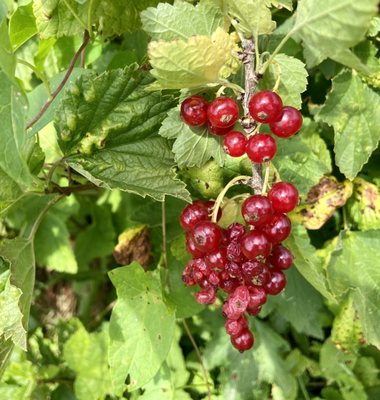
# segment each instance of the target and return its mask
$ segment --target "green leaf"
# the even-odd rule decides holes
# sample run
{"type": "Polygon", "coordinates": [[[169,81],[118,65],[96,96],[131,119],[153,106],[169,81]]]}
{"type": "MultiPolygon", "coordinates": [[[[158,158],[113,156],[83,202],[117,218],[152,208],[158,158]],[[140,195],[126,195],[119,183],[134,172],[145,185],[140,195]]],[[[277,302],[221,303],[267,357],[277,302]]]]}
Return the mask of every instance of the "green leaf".
{"type": "Polygon", "coordinates": [[[116,393],[121,394],[124,389],[124,383],[128,375],[130,379],[129,390],[134,390],[145,385],[155,376],[170,350],[173,338],[175,325],[175,313],[167,307],[163,299],[159,279],[151,272],[145,272],[137,263],[133,263],[129,266],[112,270],[109,274],[111,281],[116,288],[118,300],[112,313],[109,327],[110,341],[109,360],[113,385],[116,393]]]}
{"type": "Polygon", "coordinates": [[[291,0],[272,0],[270,1],[273,6],[278,8],[282,8],[282,7],[287,9],[290,11],[292,11],[293,7],[293,1],[291,0]]]}
{"type": "MultiPolygon", "coordinates": [[[[6,16],[6,12],[4,9],[4,15],[0,15],[0,75],[2,72],[7,75],[7,78],[12,80],[14,76],[15,68],[16,63],[11,44],[8,32],[8,22],[6,16]]],[[[0,79],[3,80],[3,78],[0,79]]]]}
{"type": "Polygon", "coordinates": [[[79,400],[90,400],[103,398],[112,393],[111,389],[112,385],[110,371],[107,360],[107,354],[109,345],[107,331],[103,330],[100,332],[88,333],[82,325],[68,340],[64,346],[64,358],[67,363],[69,368],[77,373],[74,385],[75,393],[79,400]]]}
{"type": "Polygon", "coordinates": [[[222,147],[222,138],[209,133],[208,128],[192,128],[183,122],[180,116],[179,108],[175,108],[170,110],[167,117],[163,122],[159,132],[160,135],[166,138],[175,140],[172,150],[175,156],[175,160],[179,167],[201,167],[212,158],[216,161],[218,165],[222,166],[226,157],[222,147]]]}
{"type": "Polygon", "coordinates": [[[262,89],[267,89],[271,90],[275,85],[277,79],[280,79],[280,83],[276,91],[280,96],[284,104],[300,109],[301,107],[301,93],[306,90],[308,74],[303,63],[299,60],[293,57],[288,56],[284,54],[278,54],[273,60],[264,76],[263,80],[260,81],[259,88],[262,89]]]}
{"type": "Polygon", "coordinates": [[[299,134],[287,139],[280,139],[278,145],[278,152],[275,157],[273,163],[280,173],[282,180],[290,181],[295,185],[301,194],[306,194],[311,187],[318,183],[321,177],[326,174],[331,172],[331,159],[329,151],[325,143],[319,135],[317,125],[310,120],[305,118],[303,127],[299,134]]]}
{"type": "Polygon", "coordinates": [[[156,41],[151,41],[148,47],[148,53],[152,68],[151,73],[158,81],[151,85],[151,89],[170,89],[193,88],[203,87],[207,85],[215,85],[223,79],[228,77],[240,64],[233,56],[232,53],[236,45],[233,37],[221,28],[217,28],[215,32],[210,37],[201,35],[191,36],[187,41],[181,40],[174,40],[170,42],[156,41]]]}
{"type": "Polygon", "coordinates": [[[5,210],[19,198],[22,194],[22,188],[11,178],[0,168],[0,179],[1,183],[0,192],[0,214],[5,213],[5,210]]]}
{"type": "Polygon", "coordinates": [[[50,270],[66,273],[73,274],[77,273],[78,267],[77,262],[75,258],[72,246],[70,242],[70,234],[67,228],[65,220],[60,212],[52,210],[46,214],[41,223],[35,237],[35,249],[36,261],[39,266],[44,266],[50,270]]]}
{"type": "Polygon", "coordinates": [[[23,44],[37,33],[37,30],[35,18],[33,14],[33,6],[31,2],[29,4],[22,6],[17,7],[15,11],[12,15],[10,19],[9,26],[9,34],[12,45],[14,51],[23,45],[23,44]]]}
{"type": "Polygon", "coordinates": [[[364,231],[374,229],[380,229],[380,194],[377,186],[368,182],[361,178],[356,178],[354,181],[354,190],[353,195],[349,200],[347,206],[350,218],[352,219],[359,230],[364,231]]]}
{"type": "Polygon", "coordinates": [[[340,74],[333,79],[333,87],[327,98],[326,102],[317,115],[317,119],[321,120],[334,127],[335,135],[335,143],[334,150],[336,158],[336,163],[343,174],[349,179],[353,179],[361,169],[377,146],[380,138],[380,133],[378,129],[380,122],[380,114],[377,112],[380,107],[380,98],[378,94],[367,87],[356,73],[347,71],[340,74]]]}
{"type": "Polygon", "coordinates": [[[292,269],[287,272],[287,283],[286,290],[279,296],[273,298],[276,305],[275,309],[278,314],[285,319],[300,333],[320,339],[324,338],[321,321],[321,312],[323,309],[323,300],[321,296],[300,274],[296,269],[292,269]]]}
{"type": "Polygon", "coordinates": [[[276,23],[272,21],[270,8],[271,1],[265,0],[230,0],[225,4],[227,5],[229,14],[238,21],[237,25],[237,29],[248,37],[251,37],[253,33],[258,35],[271,33],[276,28],[276,23]]]}
{"type": "Polygon", "coordinates": [[[173,5],[166,3],[159,3],[156,8],[149,8],[141,13],[141,17],[143,28],[154,40],[160,40],[187,39],[192,36],[199,35],[211,36],[214,31],[219,27],[223,28],[224,24],[224,16],[213,4],[208,1],[202,1],[195,6],[185,2],[177,2],[173,5]]]}
{"type": "Polygon", "coordinates": [[[312,67],[328,58],[351,67],[365,69],[358,58],[348,49],[363,40],[372,18],[376,12],[377,0],[367,0],[358,2],[355,0],[342,0],[338,2],[331,0],[323,0],[316,2],[313,0],[304,0],[298,5],[297,10],[295,24],[292,30],[292,34],[296,34],[303,42],[308,66],[312,67]]]}
{"type": "Polygon", "coordinates": [[[380,233],[377,229],[365,232],[343,232],[340,236],[336,249],[332,254],[331,261],[327,270],[327,275],[329,283],[336,296],[341,298],[350,292],[352,296],[354,305],[357,311],[362,324],[365,338],[370,343],[378,347],[380,346],[380,336],[378,328],[380,321],[380,311],[378,306],[380,299],[380,277],[378,265],[378,254],[373,250],[379,248],[380,244],[380,233]]]}
{"type": "Polygon", "coordinates": [[[334,302],[334,297],[330,291],[327,281],[326,273],[324,269],[322,260],[316,253],[316,249],[311,244],[306,230],[299,224],[293,226],[293,231],[291,236],[286,241],[286,246],[290,249],[294,256],[294,264],[303,277],[317,290],[327,299],[334,302]]]}
{"type": "MultiPolygon", "coordinates": [[[[3,342],[10,339],[14,344],[19,346],[26,351],[26,331],[22,324],[22,314],[19,308],[19,301],[22,294],[21,290],[10,283],[9,271],[7,269],[5,272],[1,272],[0,279],[1,288],[0,295],[0,341],[3,342]]],[[[3,259],[0,259],[0,263],[4,263],[3,259]]]]}
{"type": "MultiPolygon", "coordinates": [[[[27,163],[34,141],[34,139],[25,134],[24,125],[24,117],[27,107],[24,97],[19,87],[9,80],[5,73],[0,70],[0,91],[1,95],[0,100],[0,147],[4,149],[4,153],[0,160],[0,170],[2,174],[9,177],[7,181],[13,180],[20,188],[25,188],[31,184],[32,180],[27,163]]],[[[12,192],[17,190],[16,185],[12,184],[12,192]]]]}
{"type": "Polygon", "coordinates": [[[96,185],[112,189],[117,188],[144,196],[148,195],[160,201],[167,195],[189,200],[189,196],[184,184],[177,179],[173,169],[174,163],[168,142],[156,134],[167,112],[173,106],[174,100],[171,96],[146,91],[146,85],[152,81],[147,75],[136,70],[135,65],[125,70],[113,70],[100,75],[90,74],[80,77],[67,91],[56,114],[56,127],[58,132],[59,144],[70,166],[96,185]]]}
{"type": "Polygon", "coordinates": [[[364,388],[362,384],[349,367],[353,368],[356,358],[352,353],[344,353],[338,350],[330,340],[327,340],[322,346],[320,354],[320,365],[324,376],[328,379],[337,382],[344,399],[347,400],[364,400],[368,399],[364,388]]]}

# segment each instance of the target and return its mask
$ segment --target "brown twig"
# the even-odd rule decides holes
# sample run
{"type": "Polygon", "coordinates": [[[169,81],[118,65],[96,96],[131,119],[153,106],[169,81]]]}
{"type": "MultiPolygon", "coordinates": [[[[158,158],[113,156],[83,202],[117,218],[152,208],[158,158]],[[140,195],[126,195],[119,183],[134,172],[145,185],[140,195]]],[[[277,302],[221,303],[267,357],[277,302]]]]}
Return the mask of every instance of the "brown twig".
{"type": "MultiPolygon", "coordinates": [[[[253,39],[243,39],[242,42],[243,52],[242,57],[242,61],[244,65],[245,73],[245,91],[242,103],[243,103],[244,116],[242,120],[242,125],[247,135],[251,134],[257,125],[250,116],[248,106],[251,95],[255,92],[260,76],[255,71],[255,45],[253,39]]],[[[252,188],[258,191],[261,191],[263,186],[262,173],[262,169],[260,164],[252,163],[252,188]]]]}
{"type": "Polygon", "coordinates": [[[211,400],[211,389],[208,380],[208,376],[207,371],[202,358],[199,347],[197,345],[193,336],[192,335],[190,330],[187,324],[186,320],[182,320],[182,323],[187,334],[194,348],[196,355],[201,366],[202,371],[204,376],[205,383],[207,387],[207,391],[208,399],[211,400]]]}
{"type": "Polygon", "coordinates": [[[27,124],[26,129],[30,129],[44,114],[50,106],[59,93],[60,93],[67,82],[70,76],[79,57],[87,45],[89,41],[89,35],[87,31],[85,31],[82,44],[78,50],[74,55],[72,59],[65,75],[63,79],[57,88],[48,99],[43,106],[36,116],[27,124]]]}
{"type": "Polygon", "coordinates": [[[63,195],[68,196],[73,193],[83,192],[84,191],[95,190],[99,189],[99,187],[93,184],[89,183],[89,184],[73,186],[60,186],[52,182],[52,186],[51,190],[48,190],[47,193],[59,193],[63,195]]]}

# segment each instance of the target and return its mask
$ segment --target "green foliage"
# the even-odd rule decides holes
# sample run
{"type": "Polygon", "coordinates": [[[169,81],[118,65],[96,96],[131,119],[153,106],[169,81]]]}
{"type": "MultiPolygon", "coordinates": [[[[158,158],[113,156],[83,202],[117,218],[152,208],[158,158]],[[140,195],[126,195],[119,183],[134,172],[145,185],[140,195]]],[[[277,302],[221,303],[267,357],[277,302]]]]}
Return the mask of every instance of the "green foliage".
{"type": "MultiPolygon", "coordinates": [[[[0,399],[22,400],[187,399],[244,400],[347,400],[376,399],[380,397],[379,274],[380,223],[379,80],[377,0],[228,0],[21,0],[0,0],[0,399]],[[216,199],[233,177],[261,174],[245,155],[236,159],[223,152],[223,137],[211,134],[207,126],[189,127],[180,116],[180,103],[189,95],[202,95],[209,101],[222,94],[238,100],[241,118],[249,100],[244,90],[275,90],[286,104],[301,110],[304,122],[301,131],[289,139],[276,138],[278,151],[273,161],[262,166],[263,190],[258,179],[230,184],[226,196],[217,200],[224,214],[218,223],[224,229],[234,222],[242,222],[241,204],[251,193],[266,193],[276,180],[290,181],[300,190],[300,205],[289,215],[293,224],[292,234],[284,243],[294,255],[294,265],[286,273],[288,285],[280,295],[270,297],[258,316],[249,320],[255,342],[254,349],[241,354],[232,347],[223,327],[222,304],[228,295],[219,290],[216,302],[207,307],[196,302],[194,295],[199,287],[185,287],[181,274],[190,258],[178,219],[182,209],[193,199],[216,199]],[[252,59],[252,77],[246,74],[252,59]]],[[[271,133],[268,124],[246,127],[250,121],[242,117],[233,128],[249,135],[253,130],[271,133]]]]}

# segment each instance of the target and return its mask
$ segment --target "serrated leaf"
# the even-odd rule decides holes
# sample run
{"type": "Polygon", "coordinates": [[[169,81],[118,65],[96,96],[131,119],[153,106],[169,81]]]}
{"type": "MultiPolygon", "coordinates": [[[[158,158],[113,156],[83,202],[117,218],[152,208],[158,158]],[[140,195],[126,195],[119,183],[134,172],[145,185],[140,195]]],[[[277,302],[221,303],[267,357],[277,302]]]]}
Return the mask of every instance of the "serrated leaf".
{"type": "Polygon", "coordinates": [[[292,234],[285,242],[286,246],[290,249],[295,258],[293,262],[303,277],[328,300],[335,302],[334,296],[332,294],[328,285],[327,280],[326,273],[324,269],[322,260],[316,253],[316,249],[311,244],[306,230],[302,226],[294,224],[292,234]]]}
{"type": "MultiPolygon", "coordinates": [[[[6,16],[6,8],[3,15],[0,15],[0,72],[4,72],[6,74],[7,78],[12,80],[14,76],[16,61],[15,55],[13,53],[12,47],[9,36],[8,31],[8,22],[6,16]]],[[[3,78],[0,79],[3,80],[3,78]]]]}
{"type": "Polygon", "coordinates": [[[331,0],[323,0],[316,2],[313,0],[304,0],[298,5],[297,10],[295,24],[291,31],[302,39],[305,49],[305,55],[308,62],[308,66],[314,66],[327,58],[329,58],[354,68],[358,68],[365,69],[358,58],[348,49],[361,41],[364,37],[372,18],[376,12],[377,0],[367,0],[359,2],[355,0],[342,0],[338,2],[331,0]]]}
{"type": "MultiPolygon", "coordinates": [[[[0,91],[1,95],[0,100],[0,146],[4,152],[2,157],[0,157],[0,169],[2,173],[8,176],[8,181],[12,180],[21,188],[25,188],[32,183],[32,178],[28,168],[27,161],[34,142],[33,138],[26,136],[24,128],[24,116],[27,109],[26,102],[20,88],[15,85],[0,69],[0,91]]],[[[16,186],[12,184],[13,190],[17,190],[16,186]]]]}
{"type": "Polygon", "coordinates": [[[153,89],[170,89],[193,88],[203,87],[210,84],[217,84],[222,78],[227,78],[234,69],[233,66],[236,60],[232,55],[235,44],[233,37],[221,28],[217,28],[215,32],[210,37],[201,35],[191,36],[187,41],[181,40],[174,40],[169,42],[159,41],[151,41],[148,47],[148,54],[152,68],[151,73],[158,80],[150,87],[153,89]]]}
{"type": "Polygon", "coordinates": [[[134,390],[145,385],[154,377],[169,352],[173,339],[175,324],[175,313],[168,308],[163,299],[161,288],[158,278],[151,272],[144,272],[141,266],[134,262],[130,266],[114,269],[109,274],[111,281],[116,288],[118,300],[116,305],[112,312],[109,329],[110,339],[109,360],[113,385],[116,393],[120,394],[124,391],[125,381],[128,375],[130,379],[129,390],[134,390]]]}
{"type": "Polygon", "coordinates": [[[327,98],[326,102],[317,115],[316,118],[334,127],[335,137],[335,143],[334,150],[336,158],[336,163],[343,174],[349,179],[353,179],[361,169],[377,146],[380,138],[380,132],[378,129],[380,122],[380,114],[377,112],[380,107],[380,96],[366,86],[355,72],[351,72],[345,71],[333,79],[333,87],[327,98]]]}
{"type": "Polygon", "coordinates": [[[377,186],[361,178],[356,178],[354,181],[354,188],[353,195],[347,205],[350,218],[354,221],[359,230],[364,231],[374,229],[380,229],[380,194],[377,186]]]}
{"type": "Polygon", "coordinates": [[[187,39],[192,36],[199,35],[211,36],[214,31],[219,27],[223,28],[224,24],[224,15],[211,3],[207,1],[202,1],[195,6],[185,2],[177,2],[173,5],[166,3],[159,3],[156,8],[148,8],[141,13],[141,17],[143,28],[154,40],[160,40],[187,39]]]}
{"type": "Polygon", "coordinates": [[[166,194],[189,201],[189,196],[184,184],[176,178],[172,156],[168,142],[156,134],[169,109],[173,106],[174,100],[172,96],[145,91],[147,85],[152,79],[144,73],[137,71],[135,65],[123,70],[113,70],[100,75],[92,74],[81,76],[67,91],[56,114],[56,127],[58,132],[59,144],[70,166],[98,186],[109,188],[115,188],[136,193],[144,197],[148,195],[162,201],[166,194]]]}
{"type": "Polygon", "coordinates": [[[64,358],[67,363],[69,368],[77,373],[74,385],[75,393],[78,400],[89,400],[105,398],[107,394],[112,394],[111,385],[112,385],[110,371],[107,360],[107,355],[109,344],[109,339],[106,330],[92,333],[88,333],[82,325],[67,341],[64,346],[64,358]]]}
{"type": "MultiPolygon", "coordinates": [[[[0,294],[0,339],[2,342],[10,339],[15,344],[26,350],[26,331],[22,324],[22,314],[19,307],[19,301],[22,294],[21,290],[10,283],[9,270],[1,273],[0,280],[2,286],[0,294]]],[[[0,263],[4,260],[0,259],[0,263]]]]}
{"type": "Polygon", "coordinates": [[[167,117],[163,122],[159,132],[160,135],[166,138],[175,140],[172,150],[175,156],[175,160],[179,167],[201,167],[212,157],[218,165],[222,166],[226,157],[222,147],[222,139],[219,137],[210,133],[206,127],[202,127],[197,129],[192,128],[183,122],[180,116],[178,107],[170,110],[167,117]]]}
{"type": "Polygon", "coordinates": [[[286,290],[279,296],[272,298],[276,305],[275,310],[280,316],[284,318],[299,332],[319,339],[323,339],[323,333],[320,314],[323,308],[323,300],[321,296],[300,274],[296,269],[293,268],[287,272],[287,283],[286,290]]]}
{"type": "Polygon", "coordinates": [[[380,336],[377,328],[380,323],[380,311],[378,306],[380,299],[380,276],[378,254],[373,250],[379,248],[380,244],[380,233],[377,229],[365,232],[343,232],[340,236],[336,249],[332,254],[330,263],[327,269],[327,275],[329,283],[333,291],[336,296],[342,298],[350,292],[363,327],[364,335],[367,341],[375,346],[380,347],[380,336]]]}
{"type": "Polygon", "coordinates": [[[70,234],[67,228],[65,218],[63,218],[61,214],[55,210],[51,210],[46,214],[41,223],[35,237],[35,251],[36,261],[39,266],[45,266],[47,269],[64,273],[73,274],[77,273],[78,267],[77,262],[75,258],[72,246],[70,242],[70,234]]]}
{"type": "Polygon", "coordinates": [[[290,181],[295,185],[301,194],[306,194],[312,186],[318,183],[321,177],[326,174],[331,172],[331,159],[329,151],[324,141],[319,135],[317,125],[310,120],[305,118],[303,126],[299,134],[284,140],[279,139],[278,148],[278,152],[273,161],[281,176],[282,180],[290,181]]]}
{"type": "Polygon", "coordinates": [[[15,11],[11,16],[9,24],[9,34],[11,43],[14,51],[23,45],[23,44],[37,33],[37,29],[35,19],[33,13],[33,7],[32,2],[28,4],[23,6],[18,6],[15,11]]]}
{"type": "Polygon", "coordinates": [[[258,35],[271,33],[276,28],[276,23],[272,19],[270,8],[271,1],[265,0],[229,0],[226,4],[229,13],[232,17],[237,19],[238,30],[250,37],[254,34],[258,35]]]}
{"type": "Polygon", "coordinates": [[[299,60],[293,57],[288,56],[284,54],[277,54],[273,60],[263,78],[259,84],[259,89],[267,89],[271,90],[275,85],[277,79],[280,79],[280,83],[276,91],[280,96],[284,104],[300,109],[301,107],[301,93],[306,90],[308,74],[303,63],[299,60]]]}

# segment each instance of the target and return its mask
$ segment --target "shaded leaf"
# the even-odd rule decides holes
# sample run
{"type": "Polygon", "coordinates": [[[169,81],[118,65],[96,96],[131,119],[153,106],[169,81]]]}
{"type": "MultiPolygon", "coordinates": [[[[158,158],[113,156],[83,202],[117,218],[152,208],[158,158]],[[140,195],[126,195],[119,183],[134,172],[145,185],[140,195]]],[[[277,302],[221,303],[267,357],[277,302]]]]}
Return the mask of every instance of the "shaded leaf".
{"type": "Polygon", "coordinates": [[[37,33],[37,29],[35,19],[33,13],[33,6],[31,2],[23,6],[20,5],[11,16],[9,24],[9,31],[10,39],[14,51],[23,45],[23,44],[37,33]]]}

